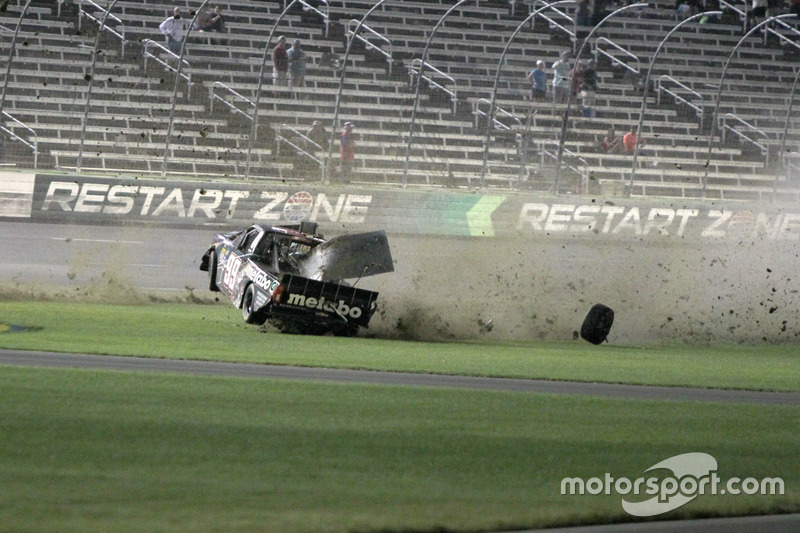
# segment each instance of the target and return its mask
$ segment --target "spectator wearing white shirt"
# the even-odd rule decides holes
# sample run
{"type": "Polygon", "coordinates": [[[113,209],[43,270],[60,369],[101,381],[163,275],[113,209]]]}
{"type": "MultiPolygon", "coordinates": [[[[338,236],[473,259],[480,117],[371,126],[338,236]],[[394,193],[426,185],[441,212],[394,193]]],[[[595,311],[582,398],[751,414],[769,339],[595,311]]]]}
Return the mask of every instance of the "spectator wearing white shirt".
{"type": "Polygon", "coordinates": [[[185,35],[185,21],[181,19],[181,11],[179,7],[173,8],[173,15],[165,20],[159,25],[159,29],[166,39],[166,43],[169,50],[176,55],[180,55],[181,49],[185,35]]]}

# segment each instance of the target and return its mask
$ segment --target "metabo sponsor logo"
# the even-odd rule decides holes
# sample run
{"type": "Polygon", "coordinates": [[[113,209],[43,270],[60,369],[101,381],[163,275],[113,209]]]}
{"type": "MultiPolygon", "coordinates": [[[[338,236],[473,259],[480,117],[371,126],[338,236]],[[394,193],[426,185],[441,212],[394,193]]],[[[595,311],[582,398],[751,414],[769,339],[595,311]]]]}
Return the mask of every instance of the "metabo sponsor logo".
{"type": "Polygon", "coordinates": [[[628,514],[639,517],[647,517],[663,514],[678,508],[692,501],[699,495],[783,495],[785,490],[784,480],[776,477],[767,477],[763,479],[734,477],[724,480],[717,474],[717,461],[713,456],[699,452],[692,452],[670,457],[648,468],[645,472],[661,471],[669,471],[672,475],[657,475],[643,476],[633,479],[622,477],[616,478],[609,473],[587,479],[568,477],[561,480],[561,495],[609,495],[613,493],[625,496],[621,501],[622,507],[628,514]],[[639,501],[641,495],[653,497],[639,501]]]}
{"type": "Polygon", "coordinates": [[[334,312],[342,316],[348,316],[354,319],[360,318],[363,312],[361,308],[357,306],[349,306],[344,300],[340,300],[336,303],[331,301],[327,301],[324,296],[319,298],[313,297],[307,297],[301,294],[294,293],[289,295],[287,303],[289,305],[330,312],[334,312]]]}

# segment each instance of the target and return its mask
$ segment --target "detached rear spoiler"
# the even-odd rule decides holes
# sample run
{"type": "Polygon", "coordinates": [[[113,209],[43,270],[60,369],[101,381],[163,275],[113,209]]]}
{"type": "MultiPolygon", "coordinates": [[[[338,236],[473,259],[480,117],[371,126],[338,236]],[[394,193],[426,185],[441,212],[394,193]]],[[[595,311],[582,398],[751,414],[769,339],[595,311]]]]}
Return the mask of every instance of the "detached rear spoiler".
{"type": "Polygon", "coordinates": [[[299,261],[299,275],[312,279],[323,281],[334,281],[364,277],[394,271],[393,262],[385,231],[376,231],[367,233],[344,235],[335,237],[316,247],[305,257],[299,261]]]}

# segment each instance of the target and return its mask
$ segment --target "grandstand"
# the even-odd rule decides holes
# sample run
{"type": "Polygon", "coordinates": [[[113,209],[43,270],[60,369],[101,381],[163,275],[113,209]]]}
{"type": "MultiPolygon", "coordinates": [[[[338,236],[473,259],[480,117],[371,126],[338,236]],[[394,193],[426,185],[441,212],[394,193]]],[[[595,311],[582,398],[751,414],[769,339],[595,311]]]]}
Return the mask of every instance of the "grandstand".
{"type": "Polygon", "coordinates": [[[582,58],[597,57],[599,86],[595,118],[581,118],[576,102],[564,129],[565,105],[530,100],[527,74],[539,58],[552,65],[562,50],[578,51],[589,28],[575,28],[573,3],[545,9],[524,25],[509,46],[494,90],[497,65],[510,37],[542,1],[473,0],[453,10],[431,37],[433,28],[456,0],[386,0],[354,31],[376,0],[296,0],[278,23],[271,43],[266,41],[286,5],[278,0],[219,0],[226,20],[224,33],[191,32],[177,82],[174,58],[163,48],[158,26],[176,5],[188,11],[199,9],[202,1],[117,0],[108,15],[96,59],[92,51],[109,0],[34,0],[22,20],[13,55],[9,55],[12,37],[26,1],[12,0],[0,17],[4,165],[137,176],[188,175],[308,182],[335,178],[338,155],[336,136],[345,120],[356,122],[359,139],[355,181],[373,184],[531,190],[556,193],[800,201],[800,119],[787,118],[792,105],[799,40],[794,21],[774,23],[767,32],[752,35],[730,56],[744,34],[745,3],[723,2],[724,12],[717,20],[686,23],[664,46],[643,86],[651,59],[663,38],[678,24],[673,2],[662,1],[611,16],[584,45],[582,58]],[[266,61],[261,95],[257,94],[262,63],[279,35],[300,39],[309,58],[305,88],[273,87],[270,60],[266,61]],[[647,98],[641,133],[648,142],[635,167],[630,155],[601,154],[598,141],[612,125],[620,135],[639,122],[643,98],[647,98]],[[303,135],[315,119],[323,122],[334,143],[330,150],[313,149],[303,135]],[[422,52],[431,39],[416,110],[414,102],[422,52]],[[250,141],[255,104],[259,105],[257,135],[250,141]],[[487,134],[492,99],[496,108],[487,134]],[[731,60],[721,86],[721,76],[729,55],[731,60]],[[717,126],[712,130],[712,119],[718,103],[717,126]],[[354,41],[345,59],[348,39],[354,41]],[[559,143],[563,151],[558,172],[559,143]]]}

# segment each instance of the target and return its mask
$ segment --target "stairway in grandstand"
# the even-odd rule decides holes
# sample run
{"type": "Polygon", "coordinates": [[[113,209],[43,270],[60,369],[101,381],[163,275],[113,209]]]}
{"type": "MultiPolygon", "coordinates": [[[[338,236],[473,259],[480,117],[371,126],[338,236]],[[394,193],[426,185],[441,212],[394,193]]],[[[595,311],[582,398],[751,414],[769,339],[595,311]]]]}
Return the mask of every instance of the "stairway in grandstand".
{"type": "MultiPolygon", "coordinates": [[[[432,28],[454,2],[388,0],[371,14],[350,51],[338,112],[339,83],[346,38],[375,1],[296,2],[275,32],[300,41],[309,57],[305,88],[273,87],[269,60],[259,105],[259,130],[253,146],[250,174],[253,178],[319,181],[326,154],[311,150],[300,135],[319,119],[334,139],[343,121],[354,121],[359,138],[357,182],[527,189],[552,192],[564,108],[547,101],[530,101],[527,74],[539,58],[550,66],[562,51],[575,46],[558,24],[569,25],[551,14],[523,27],[510,47],[498,79],[497,107],[484,169],[484,141],[497,64],[508,39],[526,15],[526,5],[519,1],[512,16],[509,2],[498,0],[467,2],[445,20],[432,40],[416,113],[412,144],[408,142],[419,61],[432,28]],[[529,139],[529,148],[521,155],[521,139],[529,139]],[[307,149],[317,162],[296,150],[307,149]]],[[[167,172],[215,176],[244,176],[259,74],[268,34],[284,6],[283,1],[219,0],[226,18],[226,33],[193,33],[188,42],[183,73],[192,81],[180,80],[168,151],[164,157],[176,77],[155,58],[144,60],[143,41],[164,42],[157,28],[175,5],[196,10],[200,1],[117,0],[110,26],[125,37],[125,45],[109,31],[104,32],[92,87],[92,106],[84,124],[89,69],[98,25],[88,17],[109,2],[83,2],[84,16],[79,17],[78,2],[62,3],[41,1],[25,18],[6,88],[4,110],[20,122],[5,121],[6,126],[22,139],[37,139],[39,168],[76,169],[81,131],[86,129],[86,142],[80,155],[82,170],[148,175],[167,172]]],[[[659,196],[798,200],[800,176],[783,173],[779,153],[795,68],[794,46],[777,39],[749,38],[728,70],[720,104],[720,125],[709,147],[709,128],[723,64],[742,35],[742,24],[733,16],[716,23],[687,24],[663,49],[653,69],[642,133],[648,143],[634,172],[631,156],[600,153],[599,141],[611,125],[620,135],[638,122],[643,96],[641,81],[659,41],[675,26],[674,5],[665,3],[611,18],[586,47],[583,59],[599,46],[599,86],[596,119],[582,119],[574,103],[563,146],[564,152],[559,193],[627,194],[659,196]]],[[[0,18],[0,55],[5,57],[20,8],[13,5],[0,18]]],[[[31,149],[6,137],[5,161],[32,166],[31,149]]],[[[791,120],[784,151],[798,152],[800,121],[791,120]]],[[[333,146],[329,155],[335,163],[339,147],[333,146]]],[[[574,8],[563,8],[566,17],[574,16],[574,8]]]]}

